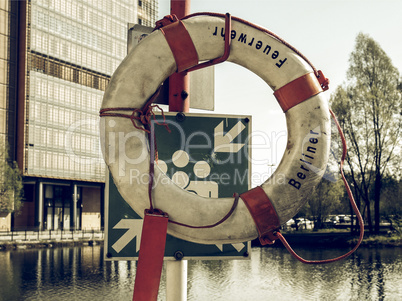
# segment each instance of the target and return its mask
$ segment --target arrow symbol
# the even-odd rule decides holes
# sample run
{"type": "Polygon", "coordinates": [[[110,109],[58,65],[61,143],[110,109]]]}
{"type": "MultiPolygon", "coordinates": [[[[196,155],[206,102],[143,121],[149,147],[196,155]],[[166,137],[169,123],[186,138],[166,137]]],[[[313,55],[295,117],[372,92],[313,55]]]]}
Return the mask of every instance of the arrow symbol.
{"type": "Polygon", "coordinates": [[[236,244],[232,244],[232,245],[237,251],[238,252],[239,252],[244,248],[245,244],[243,243],[238,243],[236,244]]]}
{"type": "Polygon", "coordinates": [[[112,228],[115,229],[128,229],[112,246],[113,249],[118,253],[131,241],[136,237],[136,252],[138,253],[139,250],[141,237],[143,221],[142,219],[122,219],[112,228]]]}
{"type": "MultiPolygon", "coordinates": [[[[234,244],[230,244],[238,251],[236,252],[239,252],[244,248],[245,244],[243,243],[238,243],[234,244]]],[[[215,244],[216,247],[222,252],[223,252],[223,244],[215,244]]]]}
{"type": "Polygon", "coordinates": [[[231,129],[224,135],[224,126],[222,121],[214,130],[214,152],[225,152],[236,153],[246,144],[238,143],[231,143],[245,128],[244,124],[240,121],[231,129]]]}

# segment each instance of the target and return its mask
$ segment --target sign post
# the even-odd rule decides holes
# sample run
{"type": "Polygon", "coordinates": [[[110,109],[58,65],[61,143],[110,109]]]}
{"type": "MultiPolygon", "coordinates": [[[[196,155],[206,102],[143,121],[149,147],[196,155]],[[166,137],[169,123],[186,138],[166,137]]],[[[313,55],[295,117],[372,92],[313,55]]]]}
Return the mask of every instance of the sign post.
{"type": "MultiPolygon", "coordinates": [[[[176,260],[178,261],[167,262],[167,276],[166,274],[167,282],[167,301],[183,301],[187,300],[187,261],[183,260],[176,260]],[[174,279],[180,279],[176,283],[174,279]]],[[[169,77],[169,111],[174,112],[189,112],[190,104],[189,92],[190,84],[190,75],[185,72],[180,73],[176,73],[169,77]]],[[[185,0],[179,1],[171,0],[171,14],[175,14],[179,19],[189,14],[190,12],[190,0],[185,0]]]]}

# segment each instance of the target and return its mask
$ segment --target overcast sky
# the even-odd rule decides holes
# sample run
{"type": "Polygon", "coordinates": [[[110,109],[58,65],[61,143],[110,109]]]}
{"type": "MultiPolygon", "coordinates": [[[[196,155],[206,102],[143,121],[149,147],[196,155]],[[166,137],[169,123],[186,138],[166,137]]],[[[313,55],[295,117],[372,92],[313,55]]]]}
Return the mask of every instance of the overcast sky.
{"type": "MultiPolygon", "coordinates": [[[[368,34],[377,41],[391,59],[395,67],[402,73],[402,1],[398,0],[291,0],[246,0],[191,0],[191,13],[211,11],[209,12],[229,13],[266,28],[280,36],[299,50],[319,69],[331,80],[330,89],[326,92],[328,97],[335,89],[339,85],[345,82],[349,56],[354,47],[356,35],[360,32],[368,34]]],[[[219,113],[238,114],[249,114],[253,116],[253,130],[266,132],[265,138],[254,139],[254,143],[258,143],[260,150],[253,151],[253,156],[264,159],[259,166],[253,166],[253,173],[264,173],[269,170],[269,164],[277,165],[284,150],[286,139],[283,134],[286,130],[285,119],[272,94],[272,90],[260,79],[247,70],[229,63],[225,63],[216,67],[215,82],[215,111],[219,113]],[[265,142],[265,147],[261,146],[265,142]]],[[[159,0],[159,14],[160,18],[170,13],[170,0],[159,0]]]]}

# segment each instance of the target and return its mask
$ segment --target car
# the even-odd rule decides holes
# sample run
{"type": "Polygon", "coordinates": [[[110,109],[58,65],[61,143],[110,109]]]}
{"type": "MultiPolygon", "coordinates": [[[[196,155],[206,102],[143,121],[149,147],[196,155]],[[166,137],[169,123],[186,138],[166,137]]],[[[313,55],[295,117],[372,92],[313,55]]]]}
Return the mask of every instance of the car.
{"type": "Polygon", "coordinates": [[[309,220],[305,218],[293,218],[295,219],[291,219],[285,223],[287,229],[290,228],[296,228],[296,222],[297,224],[298,229],[313,229],[314,227],[314,222],[309,220]]]}
{"type": "Polygon", "coordinates": [[[338,215],[338,222],[336,223],[350,223],[351,221],[351,217],[348,215],[338,215]]]}
{"type": "Polygon", "coordinates": [[[305,218],[298,218],[297,221],[298,219],[298,224],[301,229],[313,229],[314,227],[314,222],[309,220],[305,218]]]}
{"type": "Polygon", "coordinates": [[[326,218],[325,218],[323,222],[323,226],[326,228],[333,228],[338,222],[339,224],[339,217],[335,215],[331,215],[326,218]]]}

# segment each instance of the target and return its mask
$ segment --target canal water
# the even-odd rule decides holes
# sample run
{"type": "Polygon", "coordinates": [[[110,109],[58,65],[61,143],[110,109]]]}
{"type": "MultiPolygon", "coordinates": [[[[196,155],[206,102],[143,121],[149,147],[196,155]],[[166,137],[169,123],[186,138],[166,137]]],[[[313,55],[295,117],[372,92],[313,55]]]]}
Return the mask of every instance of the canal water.
{"type": "MultiPolygon", "coordinates": [[[[305,265],[295,260],[283,248],[252,248],[251,260],[223,261],[188,261],[188,300],[203,301],[231,301],[276,300],[280,301],[311,300],[402,300],[402,248],[365,248],[361,247],[355,254],[343,261],[325,265],[305,265]]],[[[103,247],[99,245],[67,248],[18,250],[0,252],[0,300],[50,300],[54,301],[85,300],[132,300],[132,293],[135,274],[135,262],[104,262],[102,255],[103,247]]],[[[322,259],[341,255],[346,249],[303,249],[297,248],[300,254],[309,259],[322,259]]],[[[166,280],[163,272],[159,296],[159,300],[165,300],[166,280]]]]}

